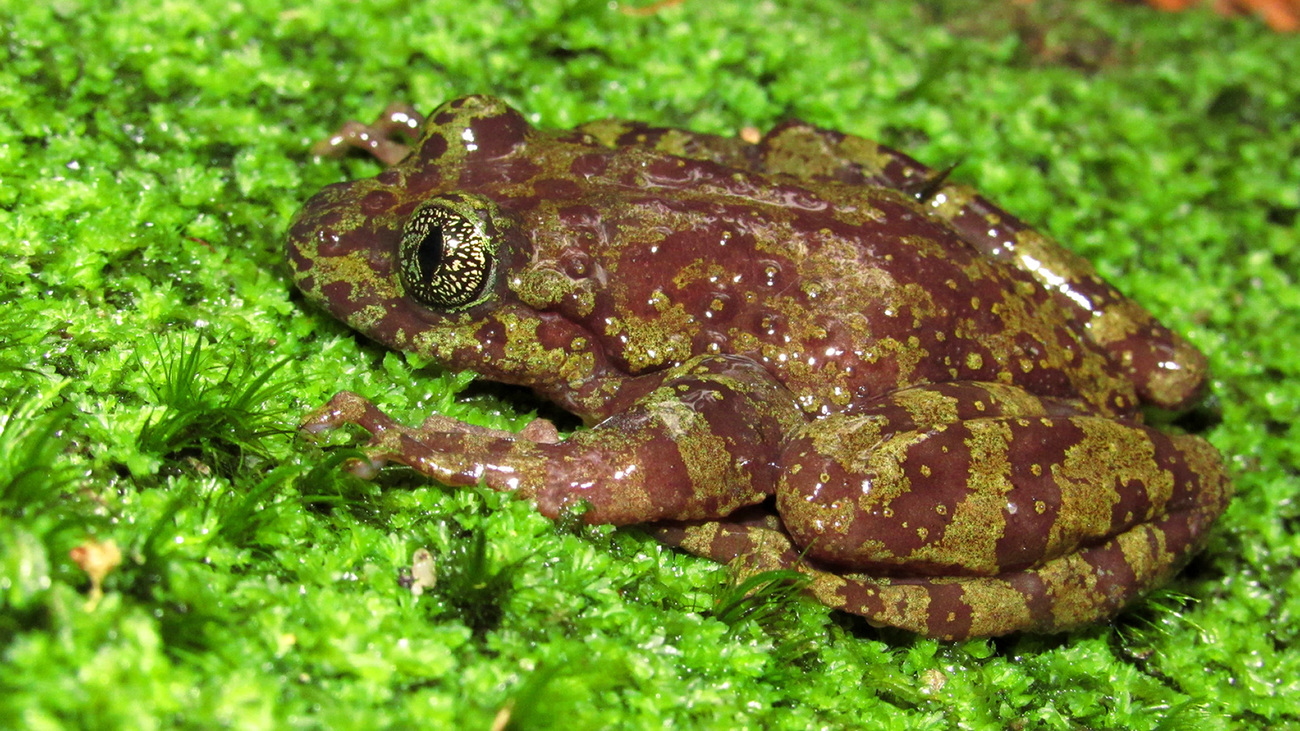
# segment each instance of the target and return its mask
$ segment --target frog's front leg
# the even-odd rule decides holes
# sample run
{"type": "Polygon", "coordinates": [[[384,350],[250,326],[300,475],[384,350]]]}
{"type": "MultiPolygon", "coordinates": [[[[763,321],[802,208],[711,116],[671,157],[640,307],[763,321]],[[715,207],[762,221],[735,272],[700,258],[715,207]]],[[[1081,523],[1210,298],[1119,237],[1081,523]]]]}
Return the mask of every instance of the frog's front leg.
{"type": "Polygon", "coordinates": [[[704,356],[660,374],[642,377],[657,381],[629,409],[561,442],[473,427],[438,416],[416,429],[399,426],[359,395],[343,393],[305,420],[302,428],[312,432],[353,422],[373,432],[367,451],[376,465],[395,460],[451,486],[485,485],[533,501],[544,515],[555,518],[565,509],[587,503],[583,518],[590,523],[627,524],[660,520],[721,517],[744,505],[760,502],[775,490],[778,477],[777,457],[786,434],[804,421],[788,392],[751,359],[730,356],[704,356]]]}
{"type": "Polygon", "coordinates": [[[400,134],[413,143],[419,139],[420,130],[425,117],[409,104],[393,103],[386,108],[373,123],[368,125],[355,121],[347,121],[332,135],[313,146],[312,154],[324,157],[340,157],[350,148],[362,149],[389,167],[394,166],[410,153],[410,147],[393,138],[400,134]]]}

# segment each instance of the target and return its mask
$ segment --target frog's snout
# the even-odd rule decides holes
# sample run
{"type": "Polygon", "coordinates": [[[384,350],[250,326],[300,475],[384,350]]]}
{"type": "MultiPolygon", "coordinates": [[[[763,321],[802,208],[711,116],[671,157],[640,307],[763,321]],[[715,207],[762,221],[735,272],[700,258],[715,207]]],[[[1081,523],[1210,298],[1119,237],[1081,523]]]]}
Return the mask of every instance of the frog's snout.
{"type": "Polygon", "coordinates": [[[350,185],[345,183],[328,187],[308,201],[296,215],[289,228],[286,247],[295,285],[312,301],[339,316],[345,318],[366,307],[371,307],[400,296],[395,290],[395,250],[400,231],[383,224],[383,217],[371,215],[358,204],[350,185]]]}
{"type": "Polygon", "coordinates": [[[295,216],[290,225],[287,238],[288,253],[296,271],[305,273],[331,259],[362,254],[378,263],[387,258],[400,234],[399,227],[390,224],[393,195],[386,193],[371,193],[364,197],[358,197],[357,182],[335,184],[327,187],[307,201],[295,216]],[[381,196],[385,199],[376,207],[374,199],[381,196]]]}

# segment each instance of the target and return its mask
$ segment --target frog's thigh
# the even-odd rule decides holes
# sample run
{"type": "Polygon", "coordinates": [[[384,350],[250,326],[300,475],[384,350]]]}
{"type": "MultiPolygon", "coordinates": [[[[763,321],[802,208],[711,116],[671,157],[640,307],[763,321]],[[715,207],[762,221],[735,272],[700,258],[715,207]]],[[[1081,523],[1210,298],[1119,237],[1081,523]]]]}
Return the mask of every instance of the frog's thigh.
{"type": "Polygon", "coordinates": [[[1170,515],[1184,515],[1195,538],[1223,510],[1229,489],[1216,451],[1196,437],[1174,437],[1131,423],[1090,416],[1049,417],[1001,416],[924,427],[878,439],[879,426],[850,417],[825,419],[811,424],[784,449],[776,503],[788,531],[809,556],[853,571],[936,576],[991,576],[1036,567],[1144,524],[1157,524],[1170,515]]]}
{"type": "Polygon", "coordinates": [[[652,534],[661,542],[731,566],[741,578],[776,569],[794,569],[810,577],[806,591],[827,606],[863,616],[873,625],[895,627],[938,639],[953,640],[1000,635],[1020,631],[1049,633],[1064,631],[1111,616],[1139,594],[1164,580],[1193,548],[1184,515],[1133,529],[1097,547],[1051,561],[1041,567],[992,577],[943,577],[889,578],[860,573],[842,573],[803,558],[786,533],[777,526],[721,520],[651,526],[652,534]]]}

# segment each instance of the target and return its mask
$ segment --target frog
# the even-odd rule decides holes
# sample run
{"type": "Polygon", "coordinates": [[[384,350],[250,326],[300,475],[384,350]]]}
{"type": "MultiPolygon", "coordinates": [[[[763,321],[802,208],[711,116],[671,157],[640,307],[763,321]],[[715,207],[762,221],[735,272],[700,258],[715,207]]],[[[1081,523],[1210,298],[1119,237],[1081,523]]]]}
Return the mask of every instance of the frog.
{"type": "Polygon", "coordinates": [[[352,470],[366,477],[395,462],[452,489],[488,488],[513,494],[553,520],[575,515],[588,524],[638,525],[669,546],[731,566],[741,576],[793,569],[812,598],[869,622],[943,640],[1069,631],[1110,618],[1176,573],[1201,546],[1233,493],[1222,457],[1206,438],[1150,427],[1143,409],[1184,410],[1203,397],[1208,361],[1197,349],[1103,279],[1089,262],[940,171],[882,144],[797,120],[736,138],[608,118],[557,131],[538,128],[502,99],[475,94],[445,102],[425,118],[409,106],[394,107],[373,124],[349,123],[318,152],[366,149],[387,165],[377,176],[329,185],[308,200],[290,223],[286,247],[293,281],[308,301],[381,345],[487,380],[524,387],[582,420],[565,438],[549,420],[535,419],[516,434],[433,414],[418,426],[402,425],[360,395],[343,390],[302,421],[309,436],[355,424],[371,435],[352,470]]]}

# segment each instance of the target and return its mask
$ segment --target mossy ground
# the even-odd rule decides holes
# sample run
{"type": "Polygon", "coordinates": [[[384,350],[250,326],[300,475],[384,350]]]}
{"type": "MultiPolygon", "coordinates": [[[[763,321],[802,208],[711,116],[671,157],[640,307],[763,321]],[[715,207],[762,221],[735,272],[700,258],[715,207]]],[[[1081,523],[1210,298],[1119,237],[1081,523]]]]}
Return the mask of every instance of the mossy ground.
{"type": "Polygon", "coordinates": [[[508,717],[512,728],[1274,728],[1300,723],[1299,579],[1300,447],[1300,242],[1300,46],[1254,22],[1101,1],[891,2],[685,3],[642,16],[603,0],[393,3],[37,2],[0,1],[0,413],[0,728],[487,728],[508,717]],[[550,128],[611,115],[725,134],[795,116],[894,144],[937,166],[962,161],[955,174],[1096,262],[1103,273],[1206,351],[1214,365],[1213,396],[1191,421],[1227,455],[1240,494],[1202,555],[1169,587],[1115,622],[1069,635],[944,644],[880,629],[800,600],[782,599],[752,615],[727,607],[726,569],[660,548],[636,531],[557,526],[499,494],[434,487],[408,473],[365,484],[338,473],[345,451],[324,452],[294,437],[296,418],[342,388],[357,390],[412,423],[431,409],[495,425],[521,425],[528,415],[488,390],[459,395],[468,382],[368,344],[299,300],[289,286],[280,243],[294,209],[321,185],[378,170],[369,159],[312,160],[307,148],[347,118],[371,118],[391,99],[426,107],[466,92],[494,92],[550,128]],[[71,559],[113,541],[124,555],[96,602],[88,575],[71,559]],[[441,585],[416,598],[403,571],[422,546],[435,556],[441,585]]]}

